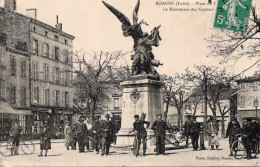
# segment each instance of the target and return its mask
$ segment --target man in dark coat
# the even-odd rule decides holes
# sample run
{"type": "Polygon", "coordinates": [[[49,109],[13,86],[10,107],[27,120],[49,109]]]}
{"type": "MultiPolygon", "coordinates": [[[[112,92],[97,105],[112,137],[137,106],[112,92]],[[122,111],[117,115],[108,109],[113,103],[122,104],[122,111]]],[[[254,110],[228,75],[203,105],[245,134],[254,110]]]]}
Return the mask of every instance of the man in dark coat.
{"type": "MultiPolygon", "coordinates": [[[[228,127],[226,133],[226,137],[229,137],[229,144],[230,148],[231,148],[234,141],[237,140],[237,136],[236,135],[242,132],[241,131],[241,130],[239,122],[237,121],[236,120],[234,117],[231,117],[231,122],[229,122],[228,127]]],[[[230,156],[232,156],[232,152],[231,151],[230,156]]]]}
{"type": "Polygon", "coordinates": [[[190,134],[192,142],[193,148],[194,151],[198,149],[198,142],[200,130],[200,126],[199,123],[196,122],[194,117],[191,118],[190,127],[190,134]]]}
{"type": "Polygon", "coordinates": [[[84,152],[85,140],[87,132],[87,128],[85,123],[84,122],[83,124],[84,120],[81,116],[78,121],[80,122],[76,124],[74,128],[75,128],[75,131],[77,138],[79,149],[79,153],[80,153],[84,152]]]}
{"type": "Polygon", "coordinates": [[[242,139],[243,142],[246,150],[247,156],[247,157],[245,158],[250,159],[252,158],[251,154],[252,144],[254,137],[254,131],[253,127],[251,123],[251,119],[249,118],[247,118],[243,120],[244,125],[242,129],[243,136],[242,139]]]}
{"type": "Polygon", "coordinates": [[[134,130],[136,136],[137,148],[136,156],[140,155],[139,154],[140,147],[141,143],[142,140],[143,144],[143,155],[145,156],[147,145],[146,140],[147,142],[147,133],[145,128],[144,125],[145,124],[147,125],[146,128],[149,128],[150,122],[146,121],[143,121],[139,120],[139,115],[135,115],[134,117],[135,121],[133,124],[134,130]]]}
{"type": "Polygon", "coordinates": [[[153,124],[151,128],[153,130],[154,130],[156,138],[156,155],[162,154],[165,155],[165,142],[166,130],[169,130],[170,129],[165,121],[162,120],[162,114],[158,114],[157,117],[157,119],[153,124]]]}
{"type": "Polygon", "coordinates": [[[186,138],[186,148],[188,148],[188,142],[190,135],[191,120],[189,119],[191,119],[191,115],[188,115],[188,119],[184,124],[183,129],[184,127],[184,131],[186,138]]]}
{"type": "Polygon", "coordinates": [[[110,115],[108,114],[105,115],[106,119],[107,120],[102,121],[101,125],[101,129],[102,145],[102,151],[101,156],[105,155],[103,154],[109,155],[109,152],[111,141],[113,134],[113,126],[112,122],[108,119],[110,119],[110,115]]]}
{"type": "Polygon", "coordinates": [[[259,141],[260,126],[260,125],[257,121],[259,120],[257,118],[253,118],[252,121],[252,126],[254,135],[254,139],[257,141],[259,141]]]}
{"type": "Polygon", "coordinates": [[[94,126],[93,133],[94,131],[95,146],[96,154],[99,154],[99,150],[101,146],[101,121],[100,117],[96,117],[96,121],[94,122],[94,126]]]}

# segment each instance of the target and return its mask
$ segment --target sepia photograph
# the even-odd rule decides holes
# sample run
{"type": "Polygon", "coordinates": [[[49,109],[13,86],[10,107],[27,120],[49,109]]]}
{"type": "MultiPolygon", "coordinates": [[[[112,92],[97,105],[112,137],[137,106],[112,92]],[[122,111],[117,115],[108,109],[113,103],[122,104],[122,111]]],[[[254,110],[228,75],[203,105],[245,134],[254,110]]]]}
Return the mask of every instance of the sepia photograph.
{"type": "Polygon", "coordinates": [[[77,166],[260,166],[260,34],[260,0],[255,0],[0,0],[0,167],[77,166]]]}

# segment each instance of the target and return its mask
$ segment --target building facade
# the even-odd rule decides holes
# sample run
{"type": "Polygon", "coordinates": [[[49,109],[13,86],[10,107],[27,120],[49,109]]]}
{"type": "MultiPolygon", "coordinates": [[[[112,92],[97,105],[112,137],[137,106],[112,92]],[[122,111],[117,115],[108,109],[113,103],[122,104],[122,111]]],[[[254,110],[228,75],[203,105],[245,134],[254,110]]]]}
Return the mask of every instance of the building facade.
{"type": "Polygon", "coordinates": [[[31,109],[33,113],[34,123],[32,131],[39,133],[40,125],[42,121],[50,121],[54,123],[58,126],[64,126],[64,120],[71,119],[72,115],[71,109],[73,106],[73,97],[72,72],[73,68],[72,61],[73,44],[72,42],[74,38],[73,36],[66,33],[62,32],[62,23],[57,24],[55,28],[48,25],[35,19],[31,19],[30,28],[30,42],[31,64],[30,78],[31,102],[31,109]]]}
{"type": "Polygon", "coordinates": [[[0,103],[1,125],[1,133],[9,134],[8,133],[13,117],[19,119],[24,133],[37,136],[40,132],[40,126],[44,121],[48,121],[53,127],[63,127],[65,119],[71,119],[72,115],[73,99],[72,72],[73,64],[72,59],[73,45],[73,41],[75,37],[62,31],[62,24],[58,23],[53,27],[34,18],[26,16],[15,11],[16,6],[15,0],[5,0],[5,8],[0,7],[0,96],[0,103]]]}
{"type": "Polygon", "coordinates": [[[246,118],[255,118],[255,117],[259,118],[260,116],[260,112],[258,108],[258,104],[257,104],[260,99],[260,75],[257,73],[255,73],[255,75],[250,77],[238,80],[237,81],[239,89],[236,94],[237,96],[237,117],[238,121],[242,124],[243,119],[246,118]],[[258,101],[257,102],[257,103],[254,102],[258,101]]]}

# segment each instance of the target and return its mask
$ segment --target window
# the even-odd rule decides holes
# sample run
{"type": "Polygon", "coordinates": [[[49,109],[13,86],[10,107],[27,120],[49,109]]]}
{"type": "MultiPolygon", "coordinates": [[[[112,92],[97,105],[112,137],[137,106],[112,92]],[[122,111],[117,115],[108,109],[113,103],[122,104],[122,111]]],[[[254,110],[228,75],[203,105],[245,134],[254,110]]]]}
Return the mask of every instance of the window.
{"type": "Polygon", "coordinates": [[[11,85],[10,90],[10,102],[13,104],[17,103],[16,102],[16,86],[11,85]]]}
{"type": "Polygon", "coordinates": [[[59,48],[57,47],[55,47],[55,60],[59,60],[59,48]]]}
{"type": "Polygon", "coordinates": [[[245,83],[241,83],[241,90],[245,90],[245,83]]]}
{"type": "Polygon", "coordinates": [[[69,93],[67,92],[65,92],[65,107],[68,108],[69,106],[69,93]]]}
{"type": "Polygon", "coordinates": [[[35,26],[33,26],[33,31],[36,32],[37,30],[35,26]]]}
{"type": "Polygon", "coordinates": [[[34,87],[33,90],[33,102],[34,104],[38,104],[39,102],[39,87],[34,87]]]}
{"type": "Polygon", "coordinates": [[[45,31],[45,35],[44,33],[45,37],[48,37],[48,31],[45,31]]]}
{"type": "Polygon", "coordinates": [[[69,78],[70,74],[67,70],[65,73],[65,86],[68,86],[69,82],[69,78]]]}
{"type": "Polygon", "coordinates": [[[45,102],[45,106],[46,104],[48,107],[50,100],[50,90],[49,89],[45,89],[45,94],[44,92],[45,97],[44,95],[45,100],[44,98],[45,102]]]}
{"type": "Polygon", "coordinates": [[[64,62],[67,63],[69,62],[69,55],[68,50],[64,50],[64,62]]]}
{"type": "Polygon", "coordinates": [[[119,110],[119,98],[114,98],[114,110],[119,110]]]}
{"type": "Polygon", "coordinates": [[[67,46],[68,44],[68,40],[64,39],[64,42],[67,46]]]}
{"type": "Polygon", "coordinates": [[[44,65],[44,71],[43,69],[44,73],[44,79],[45,81],[49,81],[49,65],[45,64],[44,65]]]}
{"type": "Polygon", "coordinates": [[[61,72],[61,84],[65,84],[65,73],[66,69],[63,69],[61,72]]]}
{"type": "Polygon", "coordinates": [[[258,90],[258,84],[257,86],[258,83],[257,82],[253,82],[253,90],[256,91],[258,90]]]}
{"type": "Polygon", "coordinates": [[[56,78],[55,77],[56,84],[58,84],[60,83],[60,69],[56,67],[55,66],[55,70],[56,76],[55,74],[56,78]]]}
{"type": "Polygon", "coordinates": [[[241,108],[245,107],[245,97],[240,97],[240,107],[243,107],[241,108]]]}
{"type": "Polygon", "coordinates": [[[58,36],[56,35],[54,35],[54,40],[57,41],[58,41],[58,36]]]}
{"type": "Polygon", "coordinates": [[[35,62],[33,64],[33,77],[34,79],[38,79],[38,64],[39,63],[35,62]]]}
{"type": "Polygon", "coordinates": [[[55,96],[56,106],[59,106],[59,101],[60,95],[59,94],[59,90],[56,90],[55,92],[55,96]]]}
{"type": "Polygon", "coordinates": [[[25,106],[26,104],[26,88],[25,87],[21,87],[21,105],[25,106]]]}
{"type": "Polygon", "coordinates": [[[21,60],[21,77],[24,78],[26,77],[26,61],[25,60],[21,60]]]}
{"type": "Polygon", "coordinates": [[[50,47],[49,49],[49,44],[45,43],[44,45],[45,51],[44,49],[44,53],[46,57],[49,57],[49,51],[50,47]]]}
{"type": "Polygon", "coordinates": [[[39,44],[38,40],[34,39],[33,42],[33,53],[37,55],[38,57],[39,55],[39,44]]]}
{"type": "Polygon", "coordinates": [[[16,76],[16,59],[13,57],[11,57],[10,60],[10,64],[11,74],[12,76],[16,76]]]}

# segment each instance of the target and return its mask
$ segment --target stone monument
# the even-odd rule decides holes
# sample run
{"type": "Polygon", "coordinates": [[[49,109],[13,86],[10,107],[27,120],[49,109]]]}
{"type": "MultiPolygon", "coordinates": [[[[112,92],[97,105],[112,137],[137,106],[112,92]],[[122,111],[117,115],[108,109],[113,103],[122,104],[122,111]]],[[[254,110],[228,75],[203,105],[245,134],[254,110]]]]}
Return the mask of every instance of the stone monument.
{"type": "MultiPolygon", "coordinates": [[[[122,13],[107,3],[103,1],[103,4],[119,19],[122,24],[123,35],[126,37],[132,37],[134,41],[134,45],[133,49],[134,53],[131,57],[132,62],[131,75],[125,81],[120,83],[123,89],[122,119],[121,128],[117,135],[117,145],[127,146],[128,145],[132,145],[135,137],[135,135],[129,132],[133,129],[134,115],[138,114],[140,117],[143,112],[147,116],[145,120],[151,122],[151,127],[156,118],[157,114],[163,114],[163,99],[161,87],[162,87],[162,82],[160,81],[160,77],[154,66],[159,67],[157,66],[162,65],[159,60],[155,60],[152,51],[152,46],[158,47],[161,39],[159,34],[159,30],[160,26],[155,27],[151,32],[150,35],[147,33],[142,31],[141,25],[144,24],[149,25],[142,20],[142,21],[138,23],[138,12],[140,4],[140,0],[138,1],[133,12],[133,24],[131,24],[127,17],[122,13]]],[[[147,142],[148,146],[155,144],[155,137],[147,142]]],[[[153,131],[148,129],[148,138],[153,135],[153,131]]]]}

